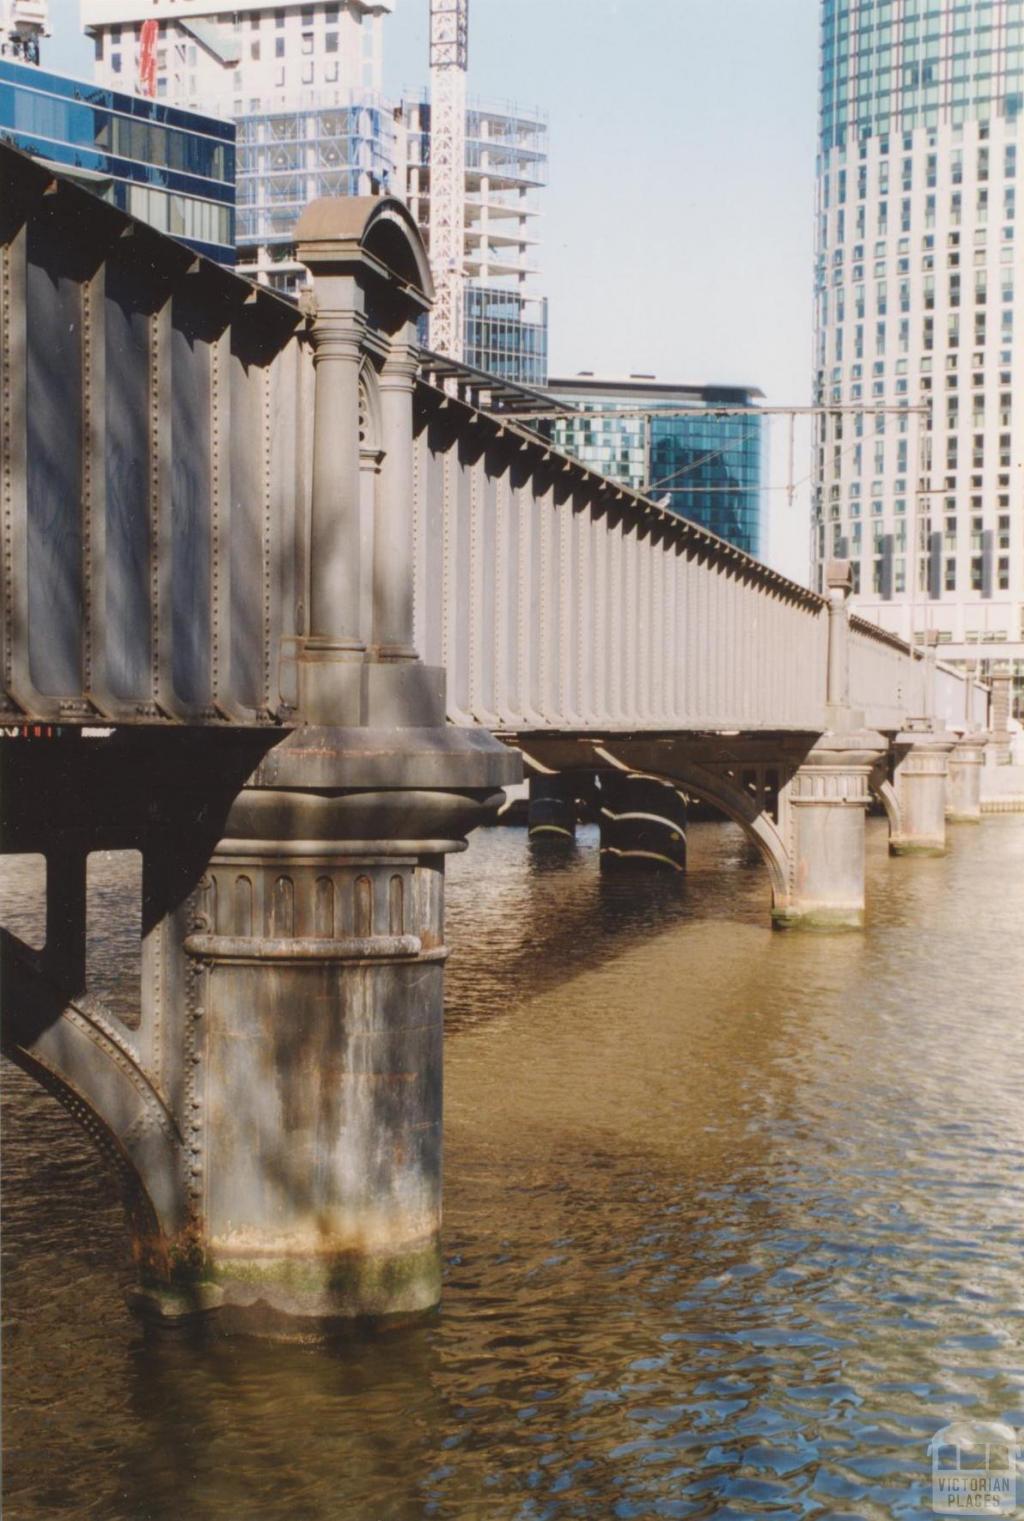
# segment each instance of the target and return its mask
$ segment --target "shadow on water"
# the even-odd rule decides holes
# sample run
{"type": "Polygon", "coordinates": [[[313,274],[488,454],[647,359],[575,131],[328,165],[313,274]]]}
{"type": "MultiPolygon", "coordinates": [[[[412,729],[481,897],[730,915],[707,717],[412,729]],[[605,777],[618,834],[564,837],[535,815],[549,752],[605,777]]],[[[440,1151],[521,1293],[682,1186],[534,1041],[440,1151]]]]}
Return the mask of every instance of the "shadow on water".
{"type": "Polygon", "coordinates": [[[506,1012],[524,997],[538,994],[618,956],[644,938],[712,912],[764,927],[769,922],[770,890],[768,875],[759,855],[736,826],[700,823],[689,830],[690,853],[687,870],[600,869],[597,826],[580,826],[574,843],[550,838],[530,841],[524,828],[508,827],[477,832],[466,855],[449,858],[446,892],[449,906],[447,938],[452,954],[446,991],[446,1027],[450,1032],[506,1012]],[[464,999],[459,963],[472,957],[472,971],[465,985],[472,988],[472,999],[464,999]]]}

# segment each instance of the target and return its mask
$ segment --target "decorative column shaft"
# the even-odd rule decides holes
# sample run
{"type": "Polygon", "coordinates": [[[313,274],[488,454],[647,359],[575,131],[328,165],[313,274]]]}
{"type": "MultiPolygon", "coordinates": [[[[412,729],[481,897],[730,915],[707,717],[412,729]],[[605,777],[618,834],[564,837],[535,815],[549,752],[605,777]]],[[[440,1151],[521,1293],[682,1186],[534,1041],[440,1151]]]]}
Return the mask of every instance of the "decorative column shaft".
{"type": "Polygon", "coordinates": [[[894,786],[899,806],[900,832],[890,837],[890,853],[897,855],[944,855],[946,850],[946,801],[949,757],[955,742],[955,736],[947,731],[908,730],[895,738],[896,760],[894,786]]]}
{"type": "Polygon", "coordinates": [[[408,324],[402,340],[394,341],[378,379],[381,406],[383,459],[374,532],[374,560],[373,567],[374,613],[373,643],[378,656],[388,659],[415,659],[413,615],[413,400],[418,363],[413,324],[408,324]]]}
{"type": "Polygon", "coordinates": [[[310,604],[308,644],[325,651],[362,651],[366,643],[359,625],[362,571],[360,549],[360,467],[358,437],[347,421],[358,414],[361,353],[361,325],[353,311],[319,310],[313,328],[315,385],[310,562],[310,604]]]}
{"type": "Polygon", "coordinates": [[[847,604],[852,587],[852,574],[849,562],[842,560],[832,560],[826,566],[826,582],[828,605],[827,704],[830,715],[845,715],[849,707],[849,618],[847,604]]]}

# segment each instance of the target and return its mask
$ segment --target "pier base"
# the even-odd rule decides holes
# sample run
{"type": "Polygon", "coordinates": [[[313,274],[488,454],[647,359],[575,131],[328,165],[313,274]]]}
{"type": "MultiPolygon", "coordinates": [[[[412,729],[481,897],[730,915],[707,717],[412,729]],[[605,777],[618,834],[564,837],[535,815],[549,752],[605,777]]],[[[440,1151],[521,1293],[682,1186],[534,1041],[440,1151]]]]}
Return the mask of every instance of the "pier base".
{"type": "Polygon", "coordinates": [[[670,782],[632,773],[605,772],[600,775],[600,858],[603,869],[620,865],[641,866],[683,871],[686,861],[686,795],[670,782]]]}
{"type": "Polygon", "coordinates": [[[442,1072],[445,856],[464,848],[467,832],[493,816],[519,759],[489,738],[441,729],[394,731],[306,729],[296,731],[267,755],[230,806],[221,838],[196,885],[169,914],[163,934],[163,982],[178,993],[173,1107],[181,1138],[179,1158],[161,1175],[171,1207],[156,1209],[137,1248],[141,1282],[129,1299],[140,1312],[172,1321],[214,1309],[230,1328],[268,1335],[298,1336],[348,1319],[415,1315],[437,1304],[441,1292],[442,1072]]]}
{"type": "Polygon", "coordinates": [[[987,736],[981,733],[963,735],[955,744],[948,759],[947,821],[955,823],[981,823],[981,776],[984,765],[987,736]]]}
{"type": "Polygon", "coordinates": [[[946,853],[946,806],[949,757],[954,747],[956,736],[944,730],[907,730],[895,739],[896,755],[894,787],[899,807],[899,831],[891,836],[889,844],[890,854],[940,856],[946,853]]]}
{"type": "Polygon", "coordinates": [[[826,734],[811,750],[786,787],[785,812],[788,824],[791,881],[788,902],[773,911],[773,922],[779,928],[852,929],[863,927],[865,911],[864,835],[871,768],[884,748],[884,739],[870,730],[843,734],[826,734]]]}
{"type": "Polygon", "coordinates": [[[529,780],[528,830],[530,839],[545,838],[567,841],[575,840],[577,816],[576,799],[576,779],[570,772],[554,775],[534,775],[529,780]]]}

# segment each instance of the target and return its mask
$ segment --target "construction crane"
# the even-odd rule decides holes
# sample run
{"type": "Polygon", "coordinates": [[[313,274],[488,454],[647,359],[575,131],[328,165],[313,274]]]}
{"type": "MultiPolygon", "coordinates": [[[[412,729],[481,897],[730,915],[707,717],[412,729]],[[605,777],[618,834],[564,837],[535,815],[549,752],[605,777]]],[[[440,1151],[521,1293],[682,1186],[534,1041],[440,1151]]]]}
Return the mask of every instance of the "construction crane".
{"type": "Polygon", "coordinates": [[[468,0],[430,0],[430,68],[431,90],[430,153],[430,257],[437,292],[429,327],[430,348],[437,353],[461,361],[464,351],[465,149],[466,77],[468,54],[468,0]]]}
{"type": "Polygon", "coordinates": [[[0,57],[16,58],[34,65],[40,64],[40,40],[50,35],[47,0],[0,0],[0,57]]]}

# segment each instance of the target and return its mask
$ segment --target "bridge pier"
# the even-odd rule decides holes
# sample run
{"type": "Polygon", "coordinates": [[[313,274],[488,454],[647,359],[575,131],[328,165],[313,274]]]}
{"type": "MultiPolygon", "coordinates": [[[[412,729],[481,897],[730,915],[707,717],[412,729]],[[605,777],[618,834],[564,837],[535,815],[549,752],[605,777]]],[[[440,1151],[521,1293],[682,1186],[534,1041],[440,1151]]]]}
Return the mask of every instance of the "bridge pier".
{"type": "Polygon", "coordinates": [[[340,1319],[417,1313],[438,1302],[440,1286],[444,858],[500,805],[503,785],[520,779],[519,758],[487,733],[447,725],[444,670],[424,665],[413,646],[412,463],[415,315],[429,302],[430,278],[422,248],[405,208],[389,200],[313,202],[297,226],[299,256],[314,274],[315,386],[307,623],[296,649],[298,726],[262,757],[230,804],[220,839],[169,936],[186,991],[180,1104],[185,1192],[173,1220],[156,1214],[135,1303],[170,1318],[217,1306],[223,1317],[259,1334],[284,1334],[340,1319]]]}
{"type": "MultiPolygon", "coordinates": [[[[139,1308],[173,1316],[215,1306],[250,1330],[270,1332],[334,1319],[412,1313],[431,1307],[440,1296],[443,912],[444,855],[464,847],[465,832],[490,814],[493,796],[423,790],[321,791],[249,787],[241,793],[192,903],[185,947],[191,1034],[186,1097],[189,1254],[164,1280],[147,1274],[134,1301],[139,1308]]],[[[286,771],[303,762],[301,749],[276,760],[286,771]]]]}
{"type": "Polygon", "coordinates": [[[899,734],[894,741],[896,758],[893,783],[898,805],[899,829],[891,834],[889,844],[890,854],[936,856],[946,854],[946,807],[949,758],[955,743],[955,735],[946,731],[922,727],[899,734]]]}
{"type": "Polygon", "coordinates": [[[825,734],[813,747],[786,785],[783,816],[787,823],[789,874],[788,891],[782,902],[777,894],[772,923],[781,928],[799,927],[821,929],[862,928],[865,915],[865,819],[870,796],[869,777],[884,744],[880,735],[863,730],[845,734],[825,734]]]}
{"type": "Polygon", "coordinates": [[[530,839],[547,838],[571,841],[575,839],[577,817],[576,798],[577,779],[573,773],[561,773],[552,775],[533,775],[529,779],[528,832],[530,839]]]}
{"type": "Polygon", "coordinates": [[[686,863],[686,796],[670,782],[653,776],[617,771],[601,773],[599,799],[600,861],[603,868],[628,864],[683,871],[686,863]]]}
{"type": "Polygon", "coordinates": [[[947,821],[955,823],[980,823],[981,774],[984,764],[987,735],[980,733],[965,733],[954,745],[948,760],[947,821]]]}

